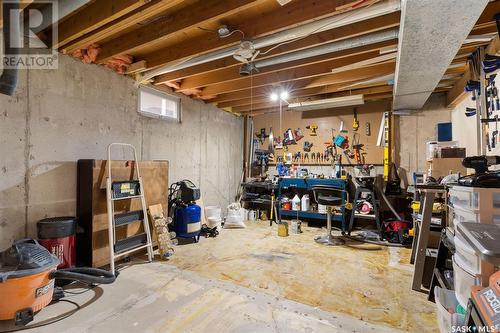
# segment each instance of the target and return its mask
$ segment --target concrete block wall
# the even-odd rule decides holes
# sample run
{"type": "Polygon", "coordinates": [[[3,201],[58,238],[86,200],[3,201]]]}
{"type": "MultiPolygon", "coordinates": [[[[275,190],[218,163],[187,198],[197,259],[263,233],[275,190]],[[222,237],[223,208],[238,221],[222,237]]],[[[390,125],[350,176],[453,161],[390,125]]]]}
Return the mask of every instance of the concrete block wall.
{"type": "MultiPolygon", "coordinates": [[[[60,56],[59,70],[40,70],[22,71],[16,96],[0,96],[0,249],[8,247],[15,238],[36,236],[36,221],[47,216],[74,215],[76,210],[76,160],[81,159],[105,159],[107,145],[112,142],[124,142],[134,144],[141,159],[170,160],[169,182],[187,178],[200,185],[205,205],[218,205],[224,207],[234,200],[242,173],[243,147],[243,119],[221,111],[213,106],[182,96],[182,124],[144,117],[137,113],[137,91],[132,80],[95,65],[87,65],[66,56],[60,56]]],[[[113,158],[129,158],[123,153],[113,158]]]]}

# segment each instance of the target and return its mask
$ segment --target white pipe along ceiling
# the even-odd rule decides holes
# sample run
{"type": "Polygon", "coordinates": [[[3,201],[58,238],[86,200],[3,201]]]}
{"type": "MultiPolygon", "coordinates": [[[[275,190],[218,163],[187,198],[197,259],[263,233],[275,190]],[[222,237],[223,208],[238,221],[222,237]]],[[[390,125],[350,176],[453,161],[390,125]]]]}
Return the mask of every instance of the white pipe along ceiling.
{"type": "MultiPolygon", "coordinates": [[[[400,0],[386,0],[361,9],[336,15],[311,22],[292,28],[269,35],[257,38],[252,41],[255,48],[259,49],[280,43],[289,41],[312,34],[333,29],[339,27],[391,13],[395,12],[400,10],[400,0]]],[[[140,80],[142,82],[149,80],[156,76],[189,67],[224,58],[233,55],[238,48],[238,45],[208,53],[190,58],[181,59],[167,64],[159,68],[144,73],[140,80]]]]}
{"type": "Polygon", "coordinates": [[[398,110],[417,110],[422,108],[428,98],[436,87],[463,43],[467,38],[469,33],[490,0],[401,0],[401,18],[395,79],[393,109],[398,110]]]}

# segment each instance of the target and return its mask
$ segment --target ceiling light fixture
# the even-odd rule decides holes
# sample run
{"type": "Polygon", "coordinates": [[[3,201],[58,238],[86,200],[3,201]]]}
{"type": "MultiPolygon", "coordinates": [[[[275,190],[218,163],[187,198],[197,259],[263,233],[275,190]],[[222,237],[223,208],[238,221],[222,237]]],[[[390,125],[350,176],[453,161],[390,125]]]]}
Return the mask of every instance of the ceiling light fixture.
{"type": "Polygon", "coordinates": [[[288,108],[294,111],[305,111],[316,110],[341,107],[360,105],[364,104],[364,95],[351,95],[353,96],[340,97],[325,99],[309,101],[288,104],[288,108]]]}
{"type": "Polygon", "coordinates": [[[278,101],[279,96],[278,95],[278,94],[274,92],[270,94],[270,100],[274,102],[278,101]]]}

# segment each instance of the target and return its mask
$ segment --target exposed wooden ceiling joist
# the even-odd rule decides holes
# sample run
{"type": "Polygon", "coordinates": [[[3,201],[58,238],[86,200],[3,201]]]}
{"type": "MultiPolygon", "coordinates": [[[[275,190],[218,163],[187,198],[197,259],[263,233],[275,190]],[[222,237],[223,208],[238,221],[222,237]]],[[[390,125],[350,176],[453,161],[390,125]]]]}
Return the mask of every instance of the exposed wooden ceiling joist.
{"type": "Polygon", "coordinates": [[[102,50],[98,55],[97,62],[102,63],[116,55],[129,53],[138,48],[151,44],[160,42],[175,34],[179,34],[188,29],[202,26],[208,22],[218,20],[226,16],[232,15],[245,10],[267,0],[204,0],[192,4],[166,17],[160,18],[149,24],[138,28],[100,45],[102,50]]]}
{"type": "Polygon", "coordinates": [[[237,80],[215,84],[207,87],[203,91],[203,95],[217,95],[222,93],[226,93],[239,90],[246,90],[252,87],[257,87],[269,85],[274,85],[292,81],[318,77],[330,73],[332,69],[352,64],[375,57],[379,54],[377,50],[371,52],[363,53],[347,57],[344,57],[327,62],[303,66],[295,68],[289,70],[279,71],[262,75],[254,78],[245,78],[237,80]]]}
{"type": "MultiPolygon", "coordinates": [[[[313,98],[305,96],[307,98],[293,98],[289,100],[290,103],[303,102],[303,101],[320,99],[324,98],[328,98],[346,96],[362,94],[367,95],[377,95],[383,93],[392,93],[392,86],[383,86],[346,91],[330,93],[326,95],[317,95],[313,98]]],[[[253,105],[235,106],[231,107],[231,111],[238,113],[250,112],[250,111],[263,109],[272,108],[279,106],[279,104],[275,102],[272,102],[268,99],[251,104],[253,105]]]]}
{"type": "MultiPolygon", "coordinates": [[[[276,48],[264,56],[257,57],[259,60],[265,59],[310,47],[338,41],[395,27],[399,25],[400,12],[388,14],[334,29],[317,33],[291,43],[288,43],[276,48]]],[[[176,81],[190,77],[196,76],[193,80],[197,79],[201,80],[205,79],[211,82],[208,77],[220,74],[219,70],[227,70],[232,69],[233,73],[238,73],[238,67],[242,64],[231,57],[222,59],[194,66],[184,69],[175,71],[158,76],[156,81],[160,83],[170,81],[176,81]]],[[[190,84],[183,82],[187,85],[190,84]]]]}
{"type": "MultiPolygon", "coordinates": [[[[298,98],[318,95],[322,95],[342,91],[352,91],[358,89],[377,89],[382,86],[388,86],[388,82],[384,81],[368,84],[361,84],[355,87],[351,88],[346,88],[346,86],[355,83],[363,83],[358,80],[350,82],[332,85],[326,87],[308,88],[304,89],[300,87],[296,87],[290,93],[293,97],[291,98],[298,98]]],[[[235,107],[238,106],[249,106],[255,103],[261,103],[269,101],[269,94],[260,94],[252,96],[247,98],[216,103],[217,106],[221,108],[235,107]]]]}
{"type": "MultiPolygon", "coordinates": [[[[246,17],[235,27],[243,31],[248,38],[256,38],[287,29],[310,21],[332,16],[338,14],[335,9],[339,6],[350,2],[343,0],[303,0],[299,1],[293,1],[283,7],[279,7],[272,11],[260,13],[256,16],[246,17]]],[[[157,50],[145,56],[143,60],[146,60],[151,69],[161,65],[186,58],[203,54],[229,46],[239,44],[240,38],[237,34],[220,40],[217,35],[209,32],[207,35],[187,40],[177,44],[157,50]]]]}
{"type": "Polygon", "coordinates": [[[151,0],[141,7],[125,15],[103,25],[98,28],[86,33],[64,45],[61,45],[60,50],[64,53],[71,53],[79,49],[85,48],[91,44],[99,42],[111,36],[118,34],[123,30],[131,27],[149,19],[174,7],[180,4],[184,0],[151,0]]]}
{"type": "Polygon", "coordinates": [[[53,42],[52,47],[57,48],[74,40],[92,31],[101,27],[106,24],[111,22],[122,16],[135,10],[147,3],[147,0],[110,0],[106,1],[95,1],[73,15],[72,15],[58,24],[58,40],[53,42]]]}
{"type": "MultiPolygon", "coordinates": [[[[253,81],[254,86],[258,86],[259,82],[262,82],[261,77],[266,77],[270,73],[318,64],[322,64],[327,68],[332,65],[332,61],[347,57],[353,56],[365,53],[372,53],[373,57],[369,59],[375,58],[380,48],[390,45],[397,45],[397,39],[388,41],[340,51],[314,57],[291,61],[266,67],[262,69],[257,73],[252,74],[252,78],[240,75],[237,68],[230,67],[201,77],[193,77],[182,80],[179,90],[205,87],[231,81],[234,83],[246,81],[253,81]]],[[[319,71],[311,71],[310,75],[305,75],[305,77],[317,75],[319,71]]],[[[333,69],[330,67],[329,70],[333,69]]]]}

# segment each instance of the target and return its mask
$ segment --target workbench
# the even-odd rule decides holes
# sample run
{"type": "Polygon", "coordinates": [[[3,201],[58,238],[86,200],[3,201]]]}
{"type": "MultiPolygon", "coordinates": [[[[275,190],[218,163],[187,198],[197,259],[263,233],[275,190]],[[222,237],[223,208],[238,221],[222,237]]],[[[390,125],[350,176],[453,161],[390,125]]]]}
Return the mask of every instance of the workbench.
{"type": "MultiPolygon", "coordinates": [[[[312,204],[314,201],[314,196],[312,192],[312,187],[315,185],[325,185],[335,187],[343,190],[347,190],[348,183],[348,179],[338,179],[336,178],[332,179],[310,178],[281,178],[278,183],[278,197],[281,198],[287,193],[294,193],[288,197],[291,199],[296,192],[300,196],[308,192],[312,204]]],[[[327,217],[326,213],[320,213],[317,211],[303,211],[285,210],[280,207],[280,215],[283,217],[287,216],[290,217],[297,217],[307,219],[314,219],[326,221],[327,217]]],[[[341,222],[342,230],[346,229],[346,222],[344,205],[347,199],[345,192],[342,195],[342,206],[340,210],[340,214],[336,214],[332,215],[332,221],[336,221],[341,222]]]]}

